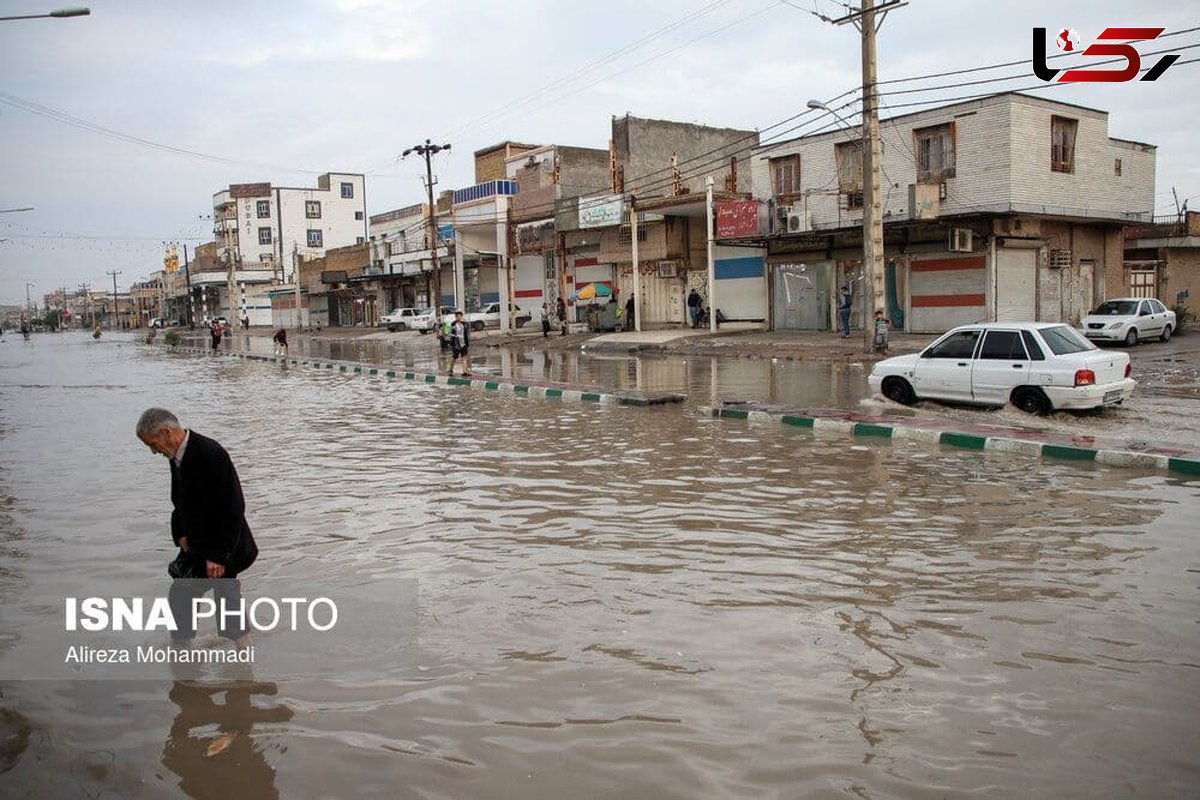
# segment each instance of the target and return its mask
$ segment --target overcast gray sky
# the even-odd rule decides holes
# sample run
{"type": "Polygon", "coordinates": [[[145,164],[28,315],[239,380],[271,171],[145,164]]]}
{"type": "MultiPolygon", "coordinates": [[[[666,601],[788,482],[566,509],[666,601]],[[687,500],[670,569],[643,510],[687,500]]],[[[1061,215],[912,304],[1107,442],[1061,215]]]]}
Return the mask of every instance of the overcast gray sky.
{"type": "MultiPolygon", "coordinates": [[[[0,216],[0,303],[24,303],[27,280],[37,297],[57,286],[112,286],[104,272],[119,268],[121,289],[160,268],[164,241],[205,241],[212,194],[230,183],[261,181],[304,187],[326,170],[366,172],[369,214],[422,201],[422,162],[396,159],[401,150],[428,137],[454,146],[435,161],[441,189],[472,184],[472,151],[502,140],[607,147],[611,115],[626,114],[763,130],[800,112],[809,98],[829,99],[855,89],[860,81],[859,39],[853,27],[828,25],[810,11],[838,17],[845,9],[835,0],[610,0],[601,4],[562,0],[259,0],[249,3],[231,0],[92,0],[90,17],[0,22],[0,209],[33,205],[37,210],[0,216]],[[145,142],[127,141],[89,129],[96,125],[145,142]],[[202,158],[150,145],[191,150],[202,158]]],[[[878,44],[880,81],[1030,58],[1031,27],[1075,28],[1085,46],[1109,25],[1166,27],[1168,32],[1200,26],[1200,3],[1163,0],[1073,0],[999,3],[970,0],[915,0],[886,17],[878,44]]],[[[1174,212],[1171,188],[1200,204],[1199,64],[1174,66],[1156,82],[1058,86],[1036,94],[1110,111],[1110,135],[1158,145],[1157,213],[1174,212]]],[[[1039,85],[1025,65],[965,76],[886,87],[884,91],[944,86],[940,91],[884,95],[884,115],[910,110],[900,104],[1039,85]],[[1004,76],[1011,81],[965,87],[952,84],[1004,76]]],[[[1200,57],[1199,31],[1140,46],[1141,52],[1170,46],[1184,60],[1200,57]]],[[[59,7],[53,0],[0,0],[0,14],[40,13],[59,7]]]]}

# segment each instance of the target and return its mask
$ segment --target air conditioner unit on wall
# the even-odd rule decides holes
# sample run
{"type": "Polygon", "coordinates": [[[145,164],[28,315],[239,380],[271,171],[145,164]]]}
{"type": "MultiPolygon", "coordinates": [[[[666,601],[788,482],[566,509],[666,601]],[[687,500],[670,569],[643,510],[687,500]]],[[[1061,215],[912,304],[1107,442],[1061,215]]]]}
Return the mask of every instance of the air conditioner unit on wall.
{"type": "Polygon", "coordinates": [[[811,230],[811,226],[809,222],[808,215],[798,207],[793,206],[789,211],[787,215],[786,228],[786,232],[790,234],[807,232],[811,230]]]}
{"type": "Polygon", "coordinates": [[[949,252],[971,252],[973,249],[973,232],[971,229],[959,228],[950,229],[948,245],[949,252]]]}

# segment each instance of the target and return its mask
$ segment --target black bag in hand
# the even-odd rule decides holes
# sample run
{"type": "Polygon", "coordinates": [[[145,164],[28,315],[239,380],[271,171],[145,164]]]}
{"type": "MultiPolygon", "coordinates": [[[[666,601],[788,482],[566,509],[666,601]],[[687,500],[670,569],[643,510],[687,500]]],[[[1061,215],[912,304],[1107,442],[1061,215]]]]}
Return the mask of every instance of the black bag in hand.
{"type": "Polygon", "coordinates": [[[197,561],[181,551],[173,561],[168,564],[167,572],[173,579],[207,579],[207,573],[204,563],[197,561]]]}

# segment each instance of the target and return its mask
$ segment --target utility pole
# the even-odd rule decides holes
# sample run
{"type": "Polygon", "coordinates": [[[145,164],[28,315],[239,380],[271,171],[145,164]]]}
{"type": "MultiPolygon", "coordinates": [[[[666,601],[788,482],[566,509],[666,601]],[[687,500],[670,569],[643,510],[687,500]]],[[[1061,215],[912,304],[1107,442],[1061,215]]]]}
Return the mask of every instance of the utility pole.
{"type": "Polygon", "coordinates": [[[89,285],[85,282],[79,284],[81,294],[84,299],[88,309],[91,313],[91,328],[95,329],[95,310],[91,298],[89,285]]]}
{"type": "Polygon", "coordinates": [[[402,154],[402,159],[413,153],[423,156],[426,167],[426,182],[428,205],[428,242],[431,252],[432,274],[432,296],[430,304],[435,314],[435,320],[439,320],[442,301],[441,280],[441,266],[437,251],[436,209],[434,203],[433,188],[435,184],[431,164],[432,156],[442,151],[451,149],[451,144],[435,145],[427,138],[423,144],[408,148],[402,154]]]}
{"type": "Polygon", "coordinates": [[[28,318],[32,321],[34,309],[30,295],[30,288],[36,286],[36,284],[27,280],[25,285],[27,298],[26,299],[26,313],[28,314],[28,318]]]}
{"type": "Polygon", "coordinates": [[[118,328],[120,321],[117,288],[117,276],[123,273],[119,270],[110,270],[105,273],[112,276],[113,282],[114,319],[114,330],[118,328]]]}
{"type": "Polygon", "coordinates": [[[852,23],[861,32],[862,87],[862,148],[863,170],[863,245],[862,318],[865,352],[870,353],[873,349],[873,318],[875,310],[884,310],[886,317],[882,206],[880,192],[880,153],[876,67],[876,32],[889,10],[908,4],[902,0],[889,0],[876,4],[875,0],[860,0],[860,10],[831,21],[838,25],[852,23]]]}
{"type": "Polygon", "coordinates": [[[292,262],[293,270],[294,295],[295,311],[296,315],[297,331],[302,330],[301,306],[302,300],[298,252],[298,242],[293,242],[292,262]]]}

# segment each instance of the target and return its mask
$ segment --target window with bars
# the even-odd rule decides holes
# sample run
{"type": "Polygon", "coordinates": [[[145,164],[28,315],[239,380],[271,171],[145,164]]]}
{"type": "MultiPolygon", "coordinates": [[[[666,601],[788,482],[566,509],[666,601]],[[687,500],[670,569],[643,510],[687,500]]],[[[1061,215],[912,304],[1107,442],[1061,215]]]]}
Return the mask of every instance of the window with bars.
{"type": "Polygon", "coordinates": [[[1064,117],[1052,116],[1051,121],[1051,171],[1071,174],[1075,172],[1075,147],[1078,121],[1064,117]]]}
{"type": "Polygon", "coordinates": [[[321,219],[321,205],[320,201],[309,200],[305,202],[305,213],[307,219],[321,219]]]}
{"type": "Polygon", "coordinates": [[[308,229],[306,232],[307,246],[311,248],[319,248],[323,247],[323,232],[319,229],[308,229]]]}
{"type": "Polygon", "coordinates": [[[258,227],[258,243],[261,245],[268,245],[272,244],[272,229],[269,227],[258,227]]]}
{"type": "Polygon", "coordinates": [[[955,126],[953,122],[940,125],[914,130],[914,141],[917,158],[917,182],[922,183],[940,183],[955,176],[956,168],[955,126]]]}
{"type": "Polygon", "coordinates": [[[863,207],[863,157],[862,143],[858,141],[840,143],[835,146],[835,154],[837,169],[839,193],[847,210],[859,209],[863,207]]]}
{"type": "MultiPolygon", "coordinates": [[[[618,243],[621,245],[632,245],[632,225],[623,225],[619,227],[618,236],[618,243]]],[[[645,224],[641,224],[638,228],[638,242],[644,242],[647,240],[647,228],[645,224]]]]}
{"type": "Polygon", "coordinates": [[[257,218],[261,219],[270,218],[270,201],[266,200],[261,200],[256,202],[256,212],[257,218]]]}
{"type": "Polygon", "coordinates": [[[1144,298],[1153,298],[1157,295],[1156,288],[1156,274],[1154,270],[1132,270],[1129,274],[1130,295],[1133,297],[1144,298]]]}
{"type": "Polygon", "coordinates": [[[774,197],[788,199],[800,194],[800,157],[798,153],[788,156],[770,159],[771,177],[774,197]]]}

